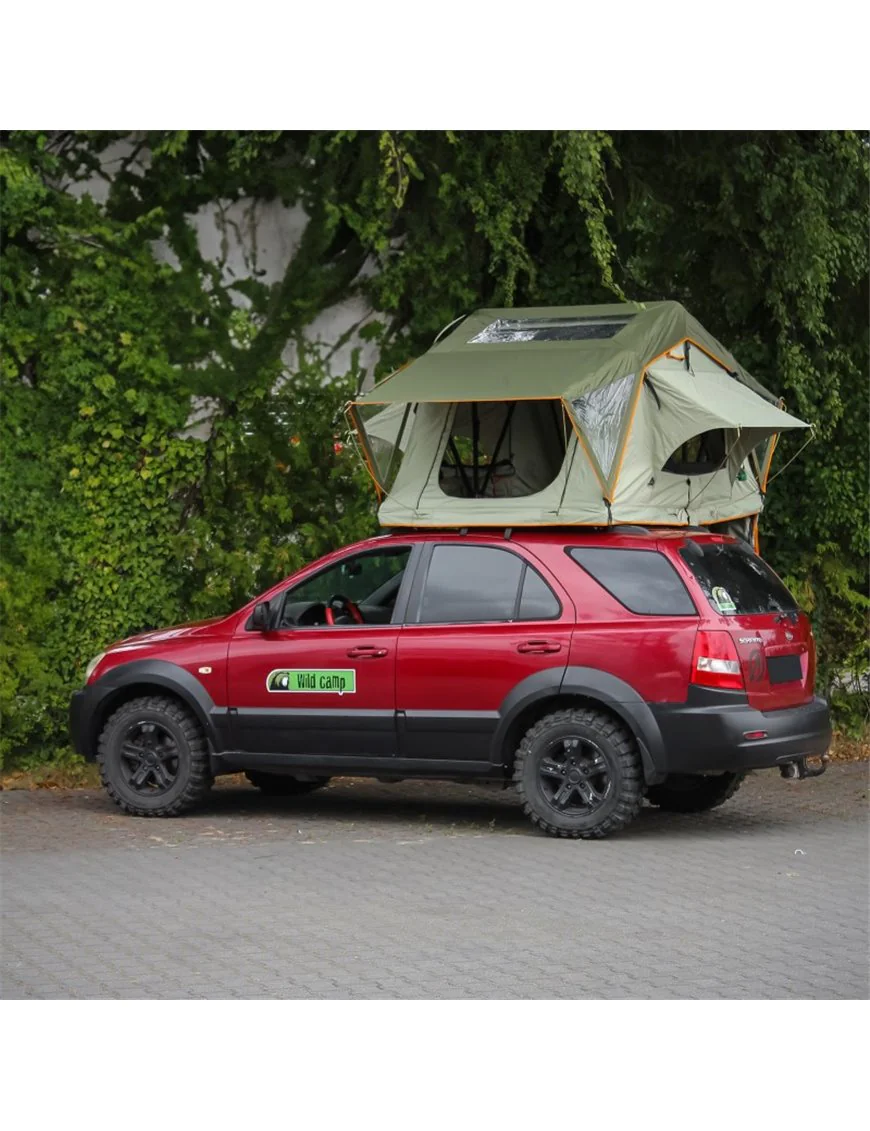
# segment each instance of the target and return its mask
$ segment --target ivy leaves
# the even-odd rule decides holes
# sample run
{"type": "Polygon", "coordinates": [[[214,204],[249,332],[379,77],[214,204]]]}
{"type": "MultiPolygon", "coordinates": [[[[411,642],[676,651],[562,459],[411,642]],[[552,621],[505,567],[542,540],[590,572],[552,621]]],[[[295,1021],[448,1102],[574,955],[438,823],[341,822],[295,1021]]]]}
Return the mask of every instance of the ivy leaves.
{"type": "MultiPolygon", "coordinates": [[[[309,339],[308,328],[326,310],[351,299],[367,312],[357,328],[379,350],[379,376],[426,349],[443,326],[475,307],[675,298],[682,301],[800,415],[816,424],[818,439],[774,484],[762,524],[764,553],[798,590],[814,617],[824,679],[865,657],[866,606],[867,138],[852,132],[635,132],[455,131],[280,131],[22,132],[6,134],[0,149],[3,320],[0,330],[2,561],[0,604],[10,644],[0,659],[1,753],[44,757],[63,746],[67,697],[90,653],[139,628],[223,612],[335,545],[369,534],[375,527],[373,494],[351,450],[337,443],[336,414],[365,377],[356,354],[345,375],[309,339]],[[276,202],[304,211],[308,221],[280,277],[267,283],[255,270],[232,278],[202,252],[193,217],[276,202]],[[94,197],[80,192],[85,177],[95,178],[94,197]]],[[[782,467],[796,449],[786,436],[776,458],[782,467]]]]}

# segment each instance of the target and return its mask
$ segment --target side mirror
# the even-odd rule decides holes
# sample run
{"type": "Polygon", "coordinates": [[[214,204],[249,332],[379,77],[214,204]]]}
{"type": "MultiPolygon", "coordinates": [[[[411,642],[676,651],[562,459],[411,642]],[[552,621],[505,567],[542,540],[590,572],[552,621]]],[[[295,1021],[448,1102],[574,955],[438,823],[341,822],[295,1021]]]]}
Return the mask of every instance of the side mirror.
{"type": "Polygon", "coordinates": [[[260,602],[256,604],[251,615],[250,623],[252,630],[263,632],[268,630],[270,626],[270,608],[268,602],[260,602]]]}

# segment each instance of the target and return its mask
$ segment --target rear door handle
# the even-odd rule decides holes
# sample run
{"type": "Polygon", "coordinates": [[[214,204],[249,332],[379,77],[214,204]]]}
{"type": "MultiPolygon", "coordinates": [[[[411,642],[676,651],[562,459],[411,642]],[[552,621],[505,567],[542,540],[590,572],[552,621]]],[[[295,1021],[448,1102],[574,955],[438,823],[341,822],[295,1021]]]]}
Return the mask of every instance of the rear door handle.
{"type": "Polygon", "coordinates": [[[371,658],[381,658],[388,655],[388,649],[384,648],[378,648],[374,646],[355,646],[347,651],[346,655],[350,658],[354,659],[371,658]]]}
{"type": "Polygon", "coordinates": [[[516,646],[516,650],[520,653],[524,653],[542,654],[559,652],[562,647],[561,643],[557,641],[545,640],[530,640],[522,642],[516,646]]]}

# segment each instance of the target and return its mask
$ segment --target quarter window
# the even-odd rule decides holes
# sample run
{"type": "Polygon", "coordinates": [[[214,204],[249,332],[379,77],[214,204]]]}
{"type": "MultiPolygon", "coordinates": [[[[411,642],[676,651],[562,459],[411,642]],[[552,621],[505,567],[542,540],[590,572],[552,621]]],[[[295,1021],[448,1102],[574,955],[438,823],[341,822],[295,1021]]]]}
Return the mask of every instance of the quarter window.
{"type": "Polygon", "coordinates": [[[524,579],[520,603],[519,620],[531,620],[554,619],[561,615],[561,605],[549,586],[535,569],[527,565],[524,579]]]}
{"type": "Polygon", "coordinates": [[[637,614],[674,616],[697,615],[697,610],[680,576],[664,555],[657,551],[645,550],[631,550],[585,547],[568,548],[569,555],[623,606],[637,614]]]}

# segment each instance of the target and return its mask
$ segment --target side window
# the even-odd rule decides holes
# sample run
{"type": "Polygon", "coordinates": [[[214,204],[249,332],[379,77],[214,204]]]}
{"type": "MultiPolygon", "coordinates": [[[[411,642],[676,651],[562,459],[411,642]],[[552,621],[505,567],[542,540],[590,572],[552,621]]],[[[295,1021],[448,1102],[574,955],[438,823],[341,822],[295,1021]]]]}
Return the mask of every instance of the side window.
{"type": "Polygon", "coordinates": [[[521,620],[553,619],[561,615],[561,606],[555,595],[541,576],[521,558],[513,552],[494,547],[469,545],[442,545],[434,548],[423,592],[418,621],[423,623],[503,622],[521,620]]]}
{"type": "Polygon", "coordinates": [[[665,556],[657,551],[569,547],[568,554],[624,607],[637,614],[678,616],[697,615],[697,611],[685,585],[677,572],[665,556]]]}
{"type": "Polygon", "coordinates": [[[514,553],[496,548],[480,546],[439,545],[434,548],[424,587],[418,620],[422,623],[454,623],[486,621],[508,621],[514,619],[520,582],[525,562],[514,553]]]}
{"type": "MultiPolygon", "coordinates": [[[[326,625],[326,603],[337,596],[346,598],[358,608],[364,624],[390,623],[411,549],[406,547],[395,547],[349,556],[285,591],[279,628],[326,625]]],[[[340,613],[335,623],[349,624],[358,623],[349,615],[340,613]]]]}

